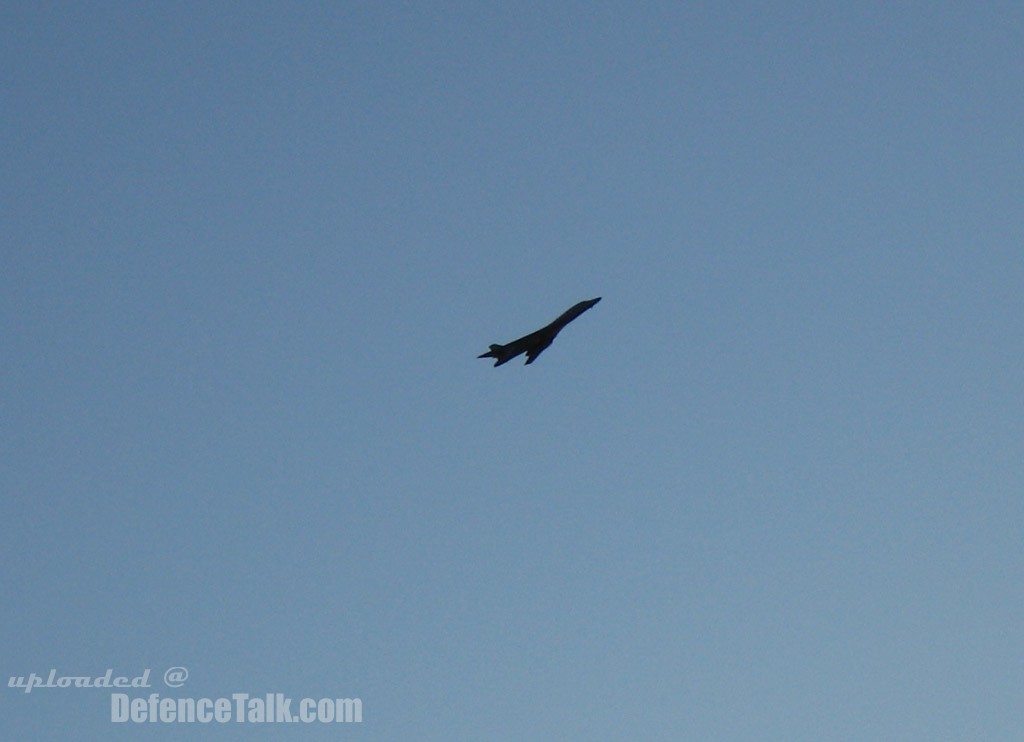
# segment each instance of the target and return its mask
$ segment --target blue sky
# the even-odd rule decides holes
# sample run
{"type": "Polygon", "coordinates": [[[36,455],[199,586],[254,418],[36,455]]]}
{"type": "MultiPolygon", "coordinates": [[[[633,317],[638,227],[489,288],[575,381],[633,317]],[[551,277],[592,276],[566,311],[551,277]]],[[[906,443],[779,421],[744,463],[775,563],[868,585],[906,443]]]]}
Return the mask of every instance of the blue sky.
{"type": "Polygon", "coordinates": [[[698,740],[1013,740],[1024,726],[1024,293],[1024,12],[1018,3],[12,3],[2,13],[0,384],[3,677],[152,672],[156,693],[201,697],[246,693],[361,698],[365,722],[357,726],[113,725],[107,690],[5,689],[3,723],[9,739],[698,740]],[[530,367],[476,360],[490,343],[515,339],[591,296],[604,297],[530,367]],[[189,681],[175,692],[159,678],[170,666],[188,667],[189,681]]]}

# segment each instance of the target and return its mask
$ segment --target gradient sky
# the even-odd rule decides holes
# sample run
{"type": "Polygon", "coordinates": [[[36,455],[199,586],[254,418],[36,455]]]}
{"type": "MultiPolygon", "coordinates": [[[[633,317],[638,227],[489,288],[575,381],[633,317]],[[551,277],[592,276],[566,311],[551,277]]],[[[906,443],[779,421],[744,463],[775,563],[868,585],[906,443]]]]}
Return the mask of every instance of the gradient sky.
{"type": "Polygon", "coordinates": [[[1019,2],[462,2],[31,2],[7,2],[1,13],[0,442],[3,735],[6,739],[592,740],[1017,740],[1024,726],[1024,12],[1019,2]],[[203,698],[242,693],[361,698],[365,722],[352,726],[112,725],[108,690],[7,689],[10,675],[98,673],[153,671],[154,692],[203,698]],[[604,297],[529,368],[520,359],[496,369],[476,355],[545,324],[578,300],[604,297]],[[173,692],[159,678],[172,665],[189,668],[188,683],[173,692]]]}

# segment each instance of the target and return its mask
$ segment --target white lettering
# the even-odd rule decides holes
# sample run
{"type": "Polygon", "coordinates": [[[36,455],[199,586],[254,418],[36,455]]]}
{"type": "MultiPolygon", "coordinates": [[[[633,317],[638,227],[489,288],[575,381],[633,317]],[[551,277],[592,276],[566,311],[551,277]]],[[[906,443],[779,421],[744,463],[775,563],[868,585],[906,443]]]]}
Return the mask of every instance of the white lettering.
{"type": "Polygon", "coordinates": [[[225,723],[231,720],[231,706],[229,698],[218,698],[214,703],[214,718],[220,723],[225,723]]]}
{"type": "Polygon", "coordinates": [[[130,712],[129,712],[131,721],[135,723],[143,723],[146,719],[146,701],[142,698],[136,698],[131,700],[130,705],[130,712]]]}
{"type": "Polygon", "coordinates": [[[212,713],[212,709],[213,703],[211,699],[207,698],[203,698],[198,701],[196,713],[197,720],[201,723],[208,723],[213,720],[212,713]]]}
{"type": "Polygon", "coordinates": [[[160,721],[165,723],[175,721],[176,717],[176,704],[175,699],[169,698],[160,699],[159,707],[160,721]]]}
{"type": "MultiPolygon", "coordinates": [[[[225,723],[233,720],[238,723],[287,723],[292,722],[315,723],[362,722],[362,701],[358,698],[304,698],[297,701],[298,711],[293,713],[292,705],[293,699],[282,693],[268,693],[262,697],[254,697],[247,693],[235,693],[228,697],[214,698],[180,698],[164,697],[154,692],[142,697],[130,698],[128,694],[117,692],[110,695],[111,722],[164,723],[212,722],[225,723]]],[[[12,682],[17,688],[19,683],[35,684],[32,679],[16,678],[12,682]]],[[[108,680],[101,677],[103,684],[108,680]]]]}
{"type": "Polygon", "coordinates": [[[346,698],[342,699],[336,699],[337,710],[335,720],[340,722],[342,721],[350,723],[362,723],[362,712],[361,699],[353,699],[346,698]]]}
{"type": "Polygon", "coordinates": [[[128,698],[127,694],[119,693],[113,693],[111,696],[111,722],[125,722],[129,719],[128,712],[128,698]]]}
{"type": "Polygon", "coordinates": [[[108,668],[104,674],[99,676],[58,676],[56,668],[52,668],[45,680],[39,675],[32,673],[27,677],[21,676],[9,676],[8,687],[15,688],[23,688],[27,694],[36,688],[99,688],[122,687],[150,687],[149,677],[151,670],[147,669],[140,675],[130,680],[125,676],[113,677],[113,668],[108,668]]]}

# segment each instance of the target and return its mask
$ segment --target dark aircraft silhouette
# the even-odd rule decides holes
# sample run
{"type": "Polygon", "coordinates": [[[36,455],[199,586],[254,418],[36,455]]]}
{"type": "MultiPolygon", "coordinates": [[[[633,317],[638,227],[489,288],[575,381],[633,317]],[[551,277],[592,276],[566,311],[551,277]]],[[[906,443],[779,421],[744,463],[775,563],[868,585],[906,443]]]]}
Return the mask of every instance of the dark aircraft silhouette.
{"type": "Polygon", "coordinates": [[[489,352],[482,354],[477,358],[496,358],[495,367],[502,365],[517,356],[525,352],[527,356],[526,365],[531,363],[550,345],[561,330],[568,324],[600,301],[601,296],[593,299],[580,302],[569,309],[548,325],[536,331],[505,345],[491,344],[489,352]]]}

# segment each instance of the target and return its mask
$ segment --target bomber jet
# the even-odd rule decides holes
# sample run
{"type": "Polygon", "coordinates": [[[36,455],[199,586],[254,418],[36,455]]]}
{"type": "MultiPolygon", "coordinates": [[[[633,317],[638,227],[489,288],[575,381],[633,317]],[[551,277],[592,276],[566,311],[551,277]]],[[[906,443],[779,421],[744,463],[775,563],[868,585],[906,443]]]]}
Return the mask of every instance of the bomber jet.
{"type": "Polygon", "coordinates": [[[527,359],[525,365],[532,363],[553,341],[558,334],[565,326],[598,303],[602,297],[598,297],[593,299],[580,302],[569,309],[548,325],[536,331],[505,345],[491,344],[488,351],[477,358],[495,358],[494,367],[502,365],[522,353],[526,353],[527,359]]]}

